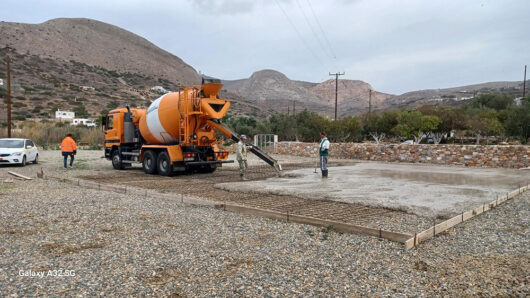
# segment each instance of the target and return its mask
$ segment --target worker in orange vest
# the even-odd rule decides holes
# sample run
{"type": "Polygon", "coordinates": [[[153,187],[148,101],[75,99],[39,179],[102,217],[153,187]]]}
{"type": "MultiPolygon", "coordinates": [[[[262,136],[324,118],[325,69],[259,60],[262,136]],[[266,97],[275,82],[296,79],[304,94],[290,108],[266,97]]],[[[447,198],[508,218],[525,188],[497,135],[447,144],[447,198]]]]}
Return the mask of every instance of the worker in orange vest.
{"type": "Polygon", "coordinates": [[[70,157],[70,163],[69,167],[72,168],[74,159],[74,155],[76,154],[77,150],[77,146],[73,138],[72,139],[72,134],[67,134],[65,138],[62,140],[61,144],[61,148],[62,154],[64,158],[64,167],[66,170],[67,166],[67,161],[69,155],[70,157]]]}

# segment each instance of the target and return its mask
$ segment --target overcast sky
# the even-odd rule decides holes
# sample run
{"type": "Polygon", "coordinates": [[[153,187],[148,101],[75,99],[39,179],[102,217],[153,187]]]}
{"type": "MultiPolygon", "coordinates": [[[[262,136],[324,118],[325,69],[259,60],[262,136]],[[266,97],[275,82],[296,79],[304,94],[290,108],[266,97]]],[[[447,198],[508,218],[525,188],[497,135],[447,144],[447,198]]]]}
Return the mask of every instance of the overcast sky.
{"type": "Polygon", "coordinates": [[[364,80],[379,91],[396,94],[414,90],[451,87],[490,81],[509,81],[522,80],[524,64],[530,64],[530,2],[526,0],[515,1],[505,0],[492,1],[406,0],[400,1],[354,0],[152,0],[1,0],[0,21],[36,23],[59,17],[86,17],[113,24],[140,35],[162,48],[176,55],[202,73],[224,79],[248,78],[255,70],[274,69],[286,74],[290,79],[320,82],[330,78],[328,72],[346,72],[341,78],[364,80]]]}

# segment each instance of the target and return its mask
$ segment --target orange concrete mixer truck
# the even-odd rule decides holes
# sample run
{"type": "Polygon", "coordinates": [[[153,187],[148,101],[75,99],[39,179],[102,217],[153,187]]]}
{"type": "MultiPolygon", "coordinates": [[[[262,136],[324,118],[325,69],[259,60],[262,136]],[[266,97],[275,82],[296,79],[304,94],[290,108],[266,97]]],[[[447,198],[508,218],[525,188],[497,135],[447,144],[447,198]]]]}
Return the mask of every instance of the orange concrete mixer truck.
{"type": "MultiPolygon", "coordinates": [[[[224,163],[230,163],[234,160],[228,160],[228,152],[219,150],[216,130],[236,142],[240,141],[239,136],[221,123],[221,118],[225,116],[230,106],[230,101],[218,97],[218,93],[223,85],[217,80],[211,80],[206,84],[203,79],[202,85],[181,88],[176,92],[168,93],[153,101],[147,109],[141,109],[125,107],[112,110],[101,120],[105,130],[105,157],[111,161],[114,168],[119,170],[136,163],[141,163],[145,173],[169,176],[178,171],[213,172],[224,163]]],[[[280,172],[281,168],[278,162],[255,146],[250,145],[250,151],[280,172]]]]}

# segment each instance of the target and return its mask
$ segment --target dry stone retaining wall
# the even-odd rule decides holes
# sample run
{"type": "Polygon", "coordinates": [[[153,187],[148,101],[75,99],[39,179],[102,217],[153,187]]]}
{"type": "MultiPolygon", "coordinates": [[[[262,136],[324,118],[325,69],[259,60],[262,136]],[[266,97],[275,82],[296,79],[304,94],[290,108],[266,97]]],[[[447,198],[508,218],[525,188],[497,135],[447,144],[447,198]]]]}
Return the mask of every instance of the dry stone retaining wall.
{"type": "MultiPolygon", "coordinates": [[[[396,162],[425,163],[449,165],[460,165],[482,167],[521,168],[530,166],[530,146],[518,145],[493,145],[489,146],[481,145],[434,145],[422,144],[416,145],[394,144],[384,144],[380,145],[372,144],[350,143],[331,143],[330,157],[334,158],[367,160],[396,162]]],[[[318,155],[318,144],[314,143],[288,142],[279,142],[277,149],[277,153],[311,157],[318,155]]]]}

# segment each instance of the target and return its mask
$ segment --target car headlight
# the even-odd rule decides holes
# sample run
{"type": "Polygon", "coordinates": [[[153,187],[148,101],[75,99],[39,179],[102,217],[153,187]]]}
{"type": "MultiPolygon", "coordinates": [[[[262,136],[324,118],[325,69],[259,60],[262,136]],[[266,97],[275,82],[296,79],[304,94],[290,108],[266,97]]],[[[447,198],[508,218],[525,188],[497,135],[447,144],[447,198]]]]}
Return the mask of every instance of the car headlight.
{"type": "Polygon", "coordinates": [[[12,153],[11,156],[18,156],[22,155],[22,152],[14,152],[16,153],[12,153]]]}

